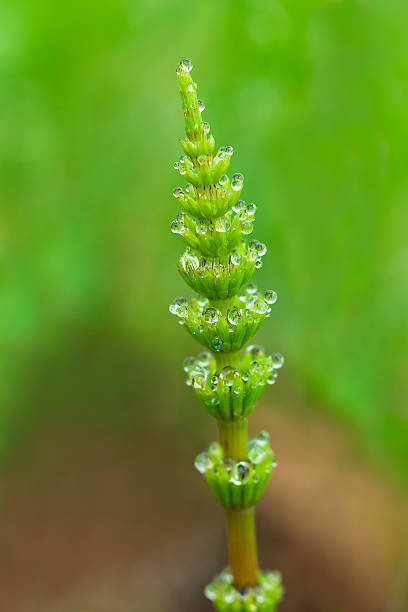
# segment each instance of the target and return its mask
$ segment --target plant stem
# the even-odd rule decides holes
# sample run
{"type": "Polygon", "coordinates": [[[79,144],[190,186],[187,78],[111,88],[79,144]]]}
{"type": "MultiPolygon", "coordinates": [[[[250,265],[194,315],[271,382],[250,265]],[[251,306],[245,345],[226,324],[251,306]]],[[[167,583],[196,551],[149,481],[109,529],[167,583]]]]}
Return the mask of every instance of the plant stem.
{"type": "MultiPolygon", "coordinates": [[[[255,586],[258,582],[258,571],[259,573],[256,539],[254,515],[254,508],[239,510],[227,509],[227,527],[230,563],[232,573],[234,577],[234,587],[239,588],[250,586],[255,586]]],[[[225,457],[231,458],[238,462],[247,459],[248,453],[247,419],[243,418],[235,421],[218,421],[220,440],[225,457]]]]}
{"type": "Polygon", "coordinates": [[[254,586],[258,584],[258,575],[259,569],[257,551],[254,514],[255,510],[253,506],[251,508],[239,510],[227,509],[227,523],[228,541],[231,571],[234,577],[234,586],[238,589],[243,587],[254,586]]]}
{"type": "Polygon", "coordinates": [[[236,461],[242,461],[247,459],[248,455],[247,417],[231,421],[218,420],[218,424],[220,437],[220,442],[224,453],[224,457],[233,459],[236,461]]]}

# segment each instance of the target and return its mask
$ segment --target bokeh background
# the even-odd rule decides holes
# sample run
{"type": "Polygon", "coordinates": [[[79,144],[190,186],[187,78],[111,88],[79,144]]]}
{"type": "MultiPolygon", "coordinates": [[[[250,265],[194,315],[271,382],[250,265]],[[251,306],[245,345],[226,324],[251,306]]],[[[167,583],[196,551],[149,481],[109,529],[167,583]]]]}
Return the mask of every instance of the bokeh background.
{"type": "Polygon", "coordinates": [[[217,144],[235,146],[231,170],[245,173],[245,198],[258,206],[254,236],[269,245],[264,268],[255,275],[260,287],[276,289],[280,298],[257,341],[284,354],[287,362],[277,386],[268,392],[251,419],[251,432],[269,428],[279,464],[258,510],[261,564],[282,570],[287,593],[281,612],[405,612],[408,608],[408,359],[408,174],[408,44],[406,32],[408,6],[396,0],[209,0],[205,2],[112,0],[58,2],[3,0],[0,5],[0,250],[0,469],[0,609],[10,612],[66,612],[87,609],[97,612],[204,612],[212,607],[201,596],[203,586],[226,562],[223,514],[192,467],[193,458],[216,434],[215,425],[184,384],[181,359],[199,349],[168,314],[168,303],[187,290],[174,267],[183,245],[168,229],[178,207],[170,194],[179,181],[171,165],[178,157],[183,121],[174,72],[180,57],[190,57],[217,144]]]}

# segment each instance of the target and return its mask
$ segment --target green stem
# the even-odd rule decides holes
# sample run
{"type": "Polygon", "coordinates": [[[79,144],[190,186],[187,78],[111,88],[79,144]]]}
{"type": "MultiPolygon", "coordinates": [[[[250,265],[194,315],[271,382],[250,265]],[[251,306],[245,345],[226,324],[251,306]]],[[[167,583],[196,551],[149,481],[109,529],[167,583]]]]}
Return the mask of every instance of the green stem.
{"type": "MultiPolygon", "coordinates": [[[[234,587],[239,588],[250,586],[255,586],[258,582],[258,575],[259,571],[256,540],[254,513],[254,508],[239,510],[227,509],[227,525],[229,552],[231,570],[234,577],[234,587]]],[[[224,452],[224,456],[239,461],[247,459],[248,453],[247,419],[243,418],[232,421],[218,421],[220,440],[224,452]]]]}
{"type": "Polygon", "coordinates": [[[224,457],[231,458],[237,461],[247,460],[248,454],[247,418],[243,418],[232,421],[227,421],[219,420],[218,423],[220,438],[220,442],[224,453],[224,457]]]}
{"type": "Polygon", "coordinates": [[[253,507],[241,510],[227,510],[227,521],[228,541],[231,571],[234,577],[234,586],[238,589],[249,586],[254,586],[258,584],[258,575],[259,571],[254,516],[255,511],[253,507]]]}
{"type": "Polygon", "coordinates": [[[229,365],[235,368],[239,367],[240,359],[240,352],[239,351],[235,352],[226,353],[222,352],[214,353],[215,358],[217,366],[217,370],[218,372],[225,366],[229,365]]]}

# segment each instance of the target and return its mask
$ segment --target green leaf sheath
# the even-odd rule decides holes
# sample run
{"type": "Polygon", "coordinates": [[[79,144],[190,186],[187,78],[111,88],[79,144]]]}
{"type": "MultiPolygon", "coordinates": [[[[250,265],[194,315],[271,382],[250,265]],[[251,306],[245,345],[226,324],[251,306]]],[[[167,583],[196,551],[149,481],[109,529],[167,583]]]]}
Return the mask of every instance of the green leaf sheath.
{"type": "Polygon", "coordinates": [[[261,346],[253,345],[244,348],[270,314],[277,297],[273,289],[262,293],[250,279],[256,270],[262,267],[266,245],[247,237],[252,233],[256,206],[241,199],[244,179],[241,173],[227,174],[233,152],[232,146],[216,148],[209,124],[201,118],[206,105],[197,96],[197,86],[191,78],[192,63],[182,59],[177,71],[178,82],[185,120],[185,138],[180,139],[183,154],[173,167],[187,183],[182,187],[176,187],[173,193],[182,209],[171,223],[171,231],[183,237],[186,247],[178,262],[178,271],[187,284],[197,293],[188,300],[178,296],[170,306],[170,312],[177,317],[179,322],[205,349],[195,357],[187,357],[183,363],[187,385],[191,387],[207,411],[218,420],[220,442],[213,442],[206,451],[196,457],[195,466],[204,477],[215,498],[226,508],[230,566],[214,579],[204,592],[219,612],[274,612],[282,595],[282,589],[279,573],[259,571],[255,531],[254,506],[262,494],[276,465],[268,434],[263,431],[248,442],[247,419],[266,387],[274,384],[284,359],[278,352],[269,356],[261,346]]]}

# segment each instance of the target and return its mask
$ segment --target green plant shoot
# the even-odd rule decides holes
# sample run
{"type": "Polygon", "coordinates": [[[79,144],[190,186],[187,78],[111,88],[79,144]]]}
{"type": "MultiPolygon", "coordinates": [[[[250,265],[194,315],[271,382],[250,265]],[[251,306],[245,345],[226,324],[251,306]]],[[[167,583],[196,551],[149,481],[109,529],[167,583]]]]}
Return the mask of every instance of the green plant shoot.
{"type": "Polygon", "coordinates": [[[252,233],[256,206],[241,199],[244,181],[241,173],[227,174],[233,152],[232,146],[217,149],[208,123],[202,119],[205,103],[197,97],[197,86],[191,77],[192,62],[184,58],[180,63],[177,74],[185,120],[185,138],[180,140],[183,154],[173,167],[188,183],[174,190],[174,195],[182,209],[171,225],[172,232],[181,235],[187,246],[178,263],[178,270],[184,280],[198,294],[189,300],[179,296],[170,306],[170,312],[176,316],[179,322],[205,349],[195,357],[187,357],[183,363],[188,384],[210,414],[217,420],[220,439],[196,457],[195,466],[204,477],[211,491],[226,511],[230,566],[222,571],[204,590],[218,612],[274,612],[283,594],[279,573],[259,570],[255,529],[254,508],[265,488],[276,463],[267,432],[261,431],[254,439],[248,440],[247,419],[266,387],[274,384],[284,360],[279,353],[268,355],[261,346],[252,345],[244,348],[270,314],[278,295],[272,290],[261,293],[250,280],[256,269],[261,268],[267,246],[247,237],[252,233]]]}

